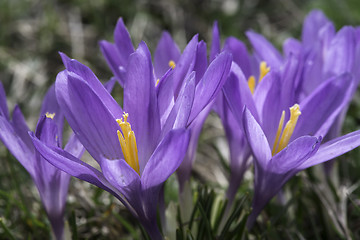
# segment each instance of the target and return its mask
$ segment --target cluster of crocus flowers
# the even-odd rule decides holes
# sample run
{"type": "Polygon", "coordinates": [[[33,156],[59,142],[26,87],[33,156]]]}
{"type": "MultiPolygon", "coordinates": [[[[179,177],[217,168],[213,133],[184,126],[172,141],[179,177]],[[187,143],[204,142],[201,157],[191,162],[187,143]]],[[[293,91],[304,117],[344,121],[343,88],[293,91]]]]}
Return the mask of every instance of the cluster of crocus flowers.
{"type": "Polygon", "coordinates": [[[51,88],[44,105],[36,131],[29,134],[20,111],[15,107],[12,122],[9,117],[4,92],[0,84],[0,124],[2,141],[29,172],[38,188],[56,236],[60,240],[62,233],[65,198],[70,175],[100,187],[115,196],[139,221],[152,239],[163,239],[161,231],[156,220],[160,195],[164,182],[177,170],[180,192],[189,178],[201,129],[210,111],[214,109],[221,118],[229,144],[231,172],[227,197],[231,205],[246,170],[253,162],[255,175],[252,211],[246,223],[250,229],[264,206],[279,192],[286,181],[303,169],[328,161],[360,145],[360,131],[337,137],[343,115],[358,84],[359,72],[355,67],[360,59],[360,46],[357,31],[350,27],[345,27],[336,33],[333,26],[320,11],[313,11],[304,23],[302,42],[291,38],[285,42],[283,55],[262,36],[250,30],[247,35],[254,49],[254,54],[249,54],[244,43],[232,37],[226,39],[221,50],[219,30],[216,22],[213,29],[213,40],[208,59],[206,43],[195,35],[181,52],[169,33],[164,32],[155,51],[153,60],[146,44],[142,42],[135,49],[122,19],[118,21],[114,33],[114,43],[100,41],[100,48],[117,81],[123,89],[123,106],[119,105],[90,69],[79,62],[60,53],[66,69],[57,75],[55,86],[51,88]],[[65,148],[61,148],[63,115],[75,133],[65,148]],[[81,160],[82,145],[98,163],[98,169],[81,160]],[[55,197],[62,200],[58,206],[52,205],[55,197]],[[58,195],[47,196],[49,188],[58,195]]]}
{"type": "MultiPolygon", "coordinates": [[[[13,111],[12,119],[10,120],[9,112],[6,103],[5,90],[0,82],[0,100],[1,104],[0,113],[0,139],[9,150],[28,172],[33,180],[38,190],[42,202],[53,230],[53,234],[56,239],[60,240],[64,238],[64,222],[65,206],[70,178],[68,174],[55,167],[45,160],[37,151],[28,134],[29,130],[20,109],[17,105],[13,111]]],[[[34,136],[35,136],[43,142],[51,146],[55,146],[61,149],[62,141],[63,115],[56,101],[54,87],[52,86],[49,90],[44,99],[39,120],[37,124],[34,136]]],[[[63,151],[80,158],[83,153],[84,149],[73,134],[63,151]]]]}
{"type": "MultiPolygon", "coordinates": [[[[262,36],[251,31],[246,33],[255,51],[253,56],[248,53],[244,44],[235,38],[228,38],[225,42],[224,50],[232,52],[235,65],[240,67],[237,71],[234,67],[224,88],[224,95],[233,116],[237,122],[230,131],[238,131],[243,133],[237,142],[246,138],[246,144],[239,145],[246,153],[249,144],[254,159],[255,177],[253,208],[248,220],[248,227],[251,227],[262,209],[270,199],[278,193],[287,180],[303,169],[332,159],[358,146],[359,131],[344,136],[336,138],[339,134],[344,113],[358,84],[358,72],[354,65],[358,60],[360,56],[357,50],[360,45],[356,38],[356,30],[351,27],[344,27],[336,34],[332,23],[319,11],[312,11],[305,21],[303,32],[303,42],[291,38],[284,42],[284,56],[262,36]],[[254,84],[255,80],[254,75],[259,75],[258,81],[254,84]],[[284,128],[286,118],[288,120],[284,128]]],[[[234,191],[231,186],[238,184],[230,182],[230,191],[234,191]]],[[[243,173],[243,168],[234,174],[243,173]]],[[[229,142],[234,140],[228,137],[229,142]]],[[[230,143],[230,147],[236,145],[230,143]]]]}

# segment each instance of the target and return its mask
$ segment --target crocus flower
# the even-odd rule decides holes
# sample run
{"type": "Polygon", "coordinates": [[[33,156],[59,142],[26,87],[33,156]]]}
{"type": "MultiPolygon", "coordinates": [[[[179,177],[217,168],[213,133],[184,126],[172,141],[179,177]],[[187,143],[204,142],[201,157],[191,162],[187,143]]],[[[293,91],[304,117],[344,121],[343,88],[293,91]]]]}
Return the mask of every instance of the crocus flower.
{"type": "MultiPolygon", "coordinates": [[[[55,86],[59,104],[69,124],[84,146],[100,166],[101,172],[57,147],[49,146],[33,136],[33,140],[40,153],[52,164],[73,176],[91,183],[109,192],[119,199],[139,221],[153,239],[161,239],[162,237],[156,222],[156,213],[159,192],[163,183],[179,166],[186,152],[189,140],[189,132],[181,127],[191,114],[192,107],[187,104],[188,96],[192,99],[186,87],[181,90],[165,124],[166,128],[161,128],[153,70],[150,53],[145,44],[141,43],[136,51],[130,55],[124,82],[124,108],[122,109],[105,89],[90,69],[76,61],[62,54],[66,70],[58,74],[55,86]]],[[[188,81],[189,85],[195,79],[190,75],[188,81]]]]}
{"type": "MultiPolygon", "coordinates": [[[[56,168],[47,162],[36,150],[28,134],[29,130],[20,109],[17,105],[13,112],[12,120],[10,120],[8,109],[6,105],[6,99],[4,89],[0,82],[0,100],[1,104],[0,119],[0,139],[9,150],[30,174],[39,192],[40,197],[52,227],[54,235],[58,240],[63,239],[64,219],[64,214],[70,175],[56,168]]],[[[63,116],[56,101],[54,86],[52,86],[46,95],[42,106],[40,118],[36,128],[35,135],[45,143],[52,146],[55,146],[61,149],[62,141],[62,136],[63,116]]],[[[77,140],[75,136],[72,136],[63,151],[68,152],[78,157],[82,155],[83,149],[77,140]]]]}
{"type": "MultiPolygon", "coordinates": [[[[194,36],[187,45],[182,53],[168,32],[163,32],[155,51],[154,56],[154,69],[157,101],[160,118],[160,123],[162,131],[162,137],[170,129],[174,127],[180,127],[179,122],[177,126],[173,125],[173,118],[177,112],[180,105],[185,105],[185,100],[188,107],[192,108],[189,116],[183,113],[183,121],[180,126],[189,128],[191,133],[191,137],[189,149],[183,162],[178,171],[178,177],[180,186],[180,190],[183,189],[184,184],[189,178],[193,161],[194,161],[198,139],[204,122],[212,107],[208,107],[220,91],[225,81],[230,68],[231,58],[230,54],[226,53],[221,54],[218,58],[213,57],[210,61],[215,60],[213,64],[208,65],[206,44],[202,41],[198,42],[198,35],[194,36]]],[[[114,43],[110,43],[106,41],[101,41],[100,46],[104,56],[113,72],[115,77],[120,78],[120,84],[124,86],[126,81],[126,73],[129,69],[128,58],[134,49],[131,43],[130,36],[121,18],[120,17],[114,31],[114,43]]]]}
{"type": "MultiPolygon", "coordinates": [[[[298,106],[295,105],[291,110],[291,116],[283,130],[281,137],[277,137],[278,141],[277,150],[271,149],[270,144],[263,130],[247,108],[244,109],[243,118],[243,125],[245,133],[254,156],[255,175],[254,186],[254,194],[252,206],[252,211],[248,218],[247,223],[248,228],[251,228],[260,212],[271,198],[276,195],[285,183],[293,176],[300,171],[312,166],[322,163],[341,155],[351,150],[360,145],[360,131],[353,132],[341,137],[335,139],[324,144],[320,145],[322,138],[305,135],[297,138],[288,144],[288,142],[296,125],[296,121],[300,113],[298,106]]],[[[281,124],[285,121],[280,121],[279,128],[281,124]]]]}

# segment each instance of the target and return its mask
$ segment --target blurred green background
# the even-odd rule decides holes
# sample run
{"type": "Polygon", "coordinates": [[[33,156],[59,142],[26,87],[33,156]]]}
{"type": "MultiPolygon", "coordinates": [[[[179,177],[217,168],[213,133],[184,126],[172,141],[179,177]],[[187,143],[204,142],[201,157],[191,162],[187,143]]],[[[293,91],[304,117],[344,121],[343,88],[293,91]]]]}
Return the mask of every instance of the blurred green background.
{"type": "MultiPolygon", "coordinates": [[[[148,0],[71,0],[58,1],[54,0],[0,0],[0,78],[6,90],[8,103],[11,112],[15,103],[19,104],[27,119],[28,124],[34,129],[40,109],[41,101],[47,89],[55,80],[57,73],[64,69],[58,51],[87,64],[102,81],[108,80],[112,75],[106,64],[97,43],[103,39],[112,41],[113,31],[118,18],[122,16],[136,46],[143,39],[153,53],[163,30],[169,31],[182,49],[194,34],[198,33],[210,46],[211,40],[211,32],[213,21],[218,20],[222,38],[235,36],[247,42],[244,33],[247,29],[252,29],[263,34],[279,47],[285,39],[291,36],[296,38],[300,37],[303,19],[311,9],[318,8],[324,11],[328,18],[334,21],[337,29],[344,25],[360,25],[360,0],[306,0],[302,1],[288,0],[165,0],[154,1],[148,0]]],[[[38,194],[25,170],[0,144],[0,215],[1,219],[0,238],[5,239],[13,237],[21,239],[47,239],[49,235],[49,225],[40,204],[38,194]]],[[[133,237],[139,236],[132,227],[133,220],[127,211],[122,209],[117,202],[107,194],[77,180],[72,180],[67,214],[70,221],[76,219],[80,239],[116,239],[122,236],[123,229],[133,237]]],[[[355,103],[351,106],[346,128],[352,131],[356,127],[360,104],[355,103]]],[[[355,225],[355,229],[360,229],[359,224],[355,225]]],[[[359,156],[358,150],[353,156],[359,156]]]]}

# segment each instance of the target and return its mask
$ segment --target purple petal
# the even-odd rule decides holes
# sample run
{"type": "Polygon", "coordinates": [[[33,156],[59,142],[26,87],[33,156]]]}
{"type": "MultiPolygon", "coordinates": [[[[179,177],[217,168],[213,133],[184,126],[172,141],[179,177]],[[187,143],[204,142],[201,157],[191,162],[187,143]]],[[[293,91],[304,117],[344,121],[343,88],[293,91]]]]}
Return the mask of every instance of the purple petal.
{"type": "Polygon", "coordinates": [[[121,62],[122,62],[124,67],[126,67],[126,64],[130,55],[134,52],[134,48],[132,44],[130,35],[124,23],[122,18],[119,18],[114,31],[114,38],[115,44],[120,54],[121,62]]]}
{"type": "Polygon", "coordinates": [[[110,161],[108,160],[102,161],[101,166],[102,171],[104,176],[109,182],[112,186],[116,188],[122,195],[124,195],[127,200],[135,210],[142,209],[141,202],[140,203],[141,185],[140,178],[137,172],[128,165],[125,160],[119,159],[121,160],[114,160],[110,161]]]}
{"type": "Polygon", "coordinates": [[[200,41],[198,44],[197,48],[195,64],[193,70],[195,71],[196,75],[196,85],[197,85],[205,73],[208,66],[207,57],[207,49],[206,44],[204,41],[200,41]]]}
{"type": "MultiPolygon", "coordinates": [[[[63,71],[58,74],[56,82],[56,94],[60,105],[68,122],[81,142],[93,157],[98,161],[103,158],[114,159],[120,159],[122,156],[121,150],[116,131],[120,129],[115,118],[104,104],[105,103],[88,84],[77,75],[71,72],[63,71]]],[[[116,117],[121,119],[121,114],[116,117]]]]}
{"type": "Polygon", "coordinates": [[[35,154],[33,149],[29,149],[22,139],[18,136],[13,127],[8,120],[4,116],[0,116],[0,138],[3,143],[6,147],[12,154],[23,166],[29,173],[33,178],[34,176],[34,166],[33,166],[35,159],[35,154]]]}
{"type": "Polygon", "coordinates": [[[182,161],[185,155],[188,145],[190,136],[189,132],[184,129],[177,129],[169,132],[161,142],[158,146],[148,162],[141,177],[143,189],[149,189],[154,187],[158,187],[178,168],[182,161]]]}
{"type": "Polygon", "coordinates": [[[114,87],[117,80],[115,77],[112,77],[110,80],[105,83],[104,82],[104,86],[109,93],[111,93],[114,87]]]}
{"type": "Polygon", "coordinates": [[[280,97],[281,99],[281,106],[280,108],[284,110],[295,104],[295,90],[299,84],[299,82],[301,79],[303,66],[303,62],[301,58],[301,56],[292,54],[288,58],[285,64],[281,77],[282,85],[281,83],[282,88],[280,97]]]}
{"type": "Polygon", "coordinates": [[[25,143],[29,150],[33,151],[34,149],[33,143],[32,142],[28,134],[29,129],[27,125],[24,117],[18,105],[16,105],[13,111],[12,121],[12,125],[18,137],[25,143]]]}
{"type": "Polygon", "coordinates": [[[78,139],[75,134],[72,134],[69,139],[69,140],[64,149],[64,150],[72,155],[77,158],[81,158],[85,150],[83,146],[78,139]]]}
{"type": "Polygon", "coordinates": [[[0,80],[0,116],[4,116],[5,118],[9,120],[9,118],[10,120],[9,113],[7,105],[5,90],[4,91],[3,85],[0,80]]]}
{"type": "Polygon", "coordinates": [[[125,64],[121,60],[119,51],[115,44],[109,42],[104,40],[103,40],[99,42],[99,44],[100,48],[103,55],[115,77],[117,78],[122,86],[124,85],[124,78],[122,73],[120,70],[120,66],[122,66],[125,64]]]}
{"type": "Polygon", "coordinates": [[[253,102],[253,97],[249,88],[246,80],[240,68],[236,64],[232,64],[232,69],[230,74],[223,88],[224,95],[229,106],[235,118],[238,122],[240,127],[241,125],[242,127],[243,109],[245,105],[254,114],[256,119],[258,119],[258,116],[254,101],[253,102]]]}
{"type": "Polygon", "coordinates": [[[213,25],[212,36],[212,41],[210,53],[210,60],[208,61],[212,62],[217,56],[220,52],[220,36],[219,32],[218,23],[216,20],[213,25]]]}
{"type": "Polygon", "coordinates": [[[146,163],[156,146],[157,145],[160,132],[160,121],[157,101],[155,89],[155,84],[152,63],[150,53],[146,45],[142,41],[135,53],[130,56],[129,61],[124,90],[124,109],[129,115],[128,121],[130,123],[135,134],[138,148],[138,152],[140,169],[140,173],[142,173],[146,163]]]}
{"type": "Polygon", "coordinates": [[[321,163],[325,162],[341,155],[359,146],[360,144],[360,130],[359,130],[337,138],[325,143],[326,144],[322,144],[316,154],[311,157],[297,168],[300,172],[302,170],[321,163]]]}
{"type": "Polygon", "coordinates": [[[307,136],[303,136],[298,138],[292,142],[286,147],[273,157],[268,163],[266,170],[267,171],[278,174],[285,174],[290,171],[292,171],[297,168],[305,161],[316,153],[319,148],[321,142],[321,138],[319,139],[315,137],[307,136]]]}
{"type": "Polygon", "coordinates": [[[268,161],[270,160],[272,156],[270,147],[265,135],[262,129],[249,110],[245,107],[243,114],[243,124],[245,132],[248,142],[252,150],[254,156],[257,161],[264,170],[267,165],[268,161]]]}
{"type": "Polygon", "coordinates": [[[65,151],[60,148],[45,145],[45,144],[35,137],[33,133],[30,133],[30,135],[36,148],[43,157],[49,162],[56,167],[69,174],[75,177],[90,183],[109,192],[119,199],[122,199],[117,191],[110,184],[105,178],[101,172],[84,162],[65,151]]]}
{"type": "Polygon", "coordinates": [[[193,70],[194,63],[195,59],[196,51],[198,43],[198,35],[195,35],[190,41],[187,45],[182,54],[179,60],[176,64],[173,75],[173,86],[175,97],[177,97],[180,91],[183,81],[187,74],[190,74],[193,70]]]}
{"type": "Polygon", "coordinates": [[[267,40],[261,35],[256,33],[252,31],[247,31],[246,34],[250,41],[256,53],[260,58],[262,60],[266,61],[267,64],[276,69],[278,69],[282,66],[283,59],[281,55],[277,49],[267,40]]]}
{"type": "Polygon", "coordinates": [[[304,21],[302,32],[302,41],[305,46],[310,46],[314,44],[314,43],[318,38],[318,34],[321,28],[330,22],[327,18],[323,13],[322,11],[318,10],[314,10],[309,13],[304,21]]]}
{"type": "Polygon", "coordinates": [[[174,99],[173,78],[173,70],[169,70],[172,71],[162,77],[164,78],[162,78],[157,86],[157,95],[159,112],[160,118],[161,126],[163,126],[174,105],[174,99]]]}
{"type": "Polygon", "coordinates": [[[230,70],[232,59],[231,54],[226,52],[222,52],[224,53],[219,54],[217,58],[211,63],[204,75],[197,86],[196,85],[195,96],[193,106],[189,119],[189,123],[194,120],[194,119],[216,96],[223,86],[228,76],[230,70]]]}
{"type": "Polygon", "coordinates": [[[289,39],[286,39],[283,45],[283,50],[284,54],[286,57],[287,59],[290,55],[294,54],[298,56],[299,55],[302,53],[302,46],[300,41],[296,39],[292,38],[287,38],[289,39]]]}
{"type": "MultiPolygon", "coordinates": [[[[264,103],[258,109],[261,119],[262,128],[266,135],[270,145],[272,145],[275,139],[276,133],[283,109],[288,114],[288,108],[292,105],[284,107],[281,98],[283,87],[281,82],[281,78],[277,72],[274,71],[267,74],[261,82],[258,88],[255,92],[257,99],[255,100],[257,104],[264,103]],[[257,97],[260,96],[260,99],[257,97]],[[265,94],[262,96],[260,95],[265,94]]],[[[288,89],[285,91],[293,91],[293,89],[288,89]]]]}
{"type": "Polygon", "coordinates": [[[164,136],[172,129],[183,128],[187,126],[188,121],[193,104],[194,97],[195,93],[195,72],[192,72],[185,81],[187,81],[180,93],[171,112],[168,117],[163,127],[162,126],[162,131],[161,135],[164,136]]]}
{"type": "Polygon", "coordinates": [[[335,119],[347,104],[351,97],[352,83],[352,78],[350,74],[342,74],[341,76],[327,80],[310,95],[300,103],[300,109],[302,113],[300,116],[291,139],[294,139],[300,136],[304,135],[325,136],[335,119]]]}
{"type": "Polygon", "coordinates": [[[177,62],[180,57],[180,51],[178,47],[168,32],[164,31],[158,44],[154,54],[154,65],[156,78],[160,78],[168,71],[169,67],[169,61],[171,60],[175,62],[177,62]]]}
{"type": "Polygon", "coordinates": [[[73,59],[68,58],[65,54],[61,53],[60,54],[61,56],[63,61],[66,68],[69,72],[73,72],[79,76],[85,81],[86,81],[93,90],[99,97],[115,118],[116,117],[121,116],[123,112],[121,108],[98,79],[97,78],[93,72],[88,67],[73,59]]]}
{"type": "Polygon", "coordinates": [[[55,91],[55,84],[53,84],[49,89],[46,94],[43,100],[43,103],[41,109],[40,117],[44,116],[47,112],[51,114],[55,113],[54,120],[57,125],[59,141],[62,142],[62,137],[64,120],[64,116],[57,101],[55,91]]]}
{"type": "Polygon", "coordinates": [[[355,44],[355,33],[354,28],[350,27],[343,27],[336,35],[331,42],[329,48],[324,58],[325,62],[324,63],[324,73],[326,77],[342,74],[342,73],[351,71],[354,62],[355,44]]]}
{"type": "Polygon", "coordinates": [[[250,62],[250,58],[245,44],[239,40],[234,37],[230,37],[226,39],[224,46],[224,51],[227,51],[233,54],[233,61],[240,67],[244,74],[247,80],[252,74],[250,62]]]}

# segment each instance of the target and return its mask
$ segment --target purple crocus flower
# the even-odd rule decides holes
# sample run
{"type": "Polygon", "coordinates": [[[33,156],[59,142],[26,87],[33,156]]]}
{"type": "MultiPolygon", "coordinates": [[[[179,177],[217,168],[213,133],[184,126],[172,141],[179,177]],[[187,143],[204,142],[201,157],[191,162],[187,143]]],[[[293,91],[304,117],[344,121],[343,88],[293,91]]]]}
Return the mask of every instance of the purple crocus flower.
{"type": "Polygon", "coordinates": [[[49,146],[33,136],[33,140],[40,153],[52,164],[73,176],[91,183],[109,192],[119,199],[140,222],[153,239],[162,239],[156,220],[156,214],[159,192],[163,183],[179,166],[186,152],[189,140],[189,132],[182,127],[191,114],[191,99],[194,94],[190,92],[194,78],[191,74],[187,80],[187,85],[181,90],[163,127],[161,127],[157,95],[150,54],[145,44],[141,43],[136,51],[129,56],[127,70],[124,79],[124,108],[122,109],[105,89],[90,69],[76,61],[62,54],[66,70],[58,74],[55,86],[59,104],[70,125],[84,146],[100,166],[101,172],[57,147],[49,146]]]}
{"type": "MultiPolygon", "coordinates": [[[[353,132],[341,137],[332,140],[324,144],[320,145],[322,138],[305,135],[297,138],[290,143],[282,149],[278,149],[275,153],[270,149],[271,144],[263,130],[259,124],[252,115],[249,109],[245,108],[243,114],[243,125],[246,136],[254,156],[255,175],[254,188],[254,194],[252,206],[252,211],[248,218],[247,223],[248,228],[251,228],[260,212],[271,198],[277,194],[285,183],[293,176],[300,171],[312,166],[325,162],[343,154],[359,146],[360,144],[360,131],[353,132]]],[[[294,128],[297,123],[293,121],[299,113],[297,109],[291,109],[292,115],[287,125],[294,128]]],[[[283,134],[286,133],[287,126],[285,126],[283,134]]],[[[282,140],[280,139],[279,148],[282,140]]]]}
{"type": "MultiPolygon", "coordinates": [[[[202,41],[198,42],[198,35],[194,36],[187,45],[182,53],[168,32],[163,32],[155,51],[154,56],[154,68],[157,102],[160,118],[161,132],[161,136],[164,136],[166,132],[175,127],[186,127],[190,129],[191,137],[189,149],[183,162],[178,171],[178,177],[180,185],[180,190],[182,190],[185,183],[189,178],[193,161],[194,161],[198,139],[203,125],[211,109],[209,106],[221,89],[225,81],[230,68],[231,58],[230,54],[226,53],[221,54],[215,59],[215,55],[211,60],[216,59],[213,64],[208,65],[206,44],[202,41]],[[179,107],[186,107],[191,110],[190,115],[184,114],[188,111],[182,113],[182,120],[174,125],[174,118],[178,112],[179,107]]],[[[120,80],[120,84],[124,86],[126,81],[130,81],[126,77],[126,72],[129,71],[128,59],[130,55],[134,51],[129,34],[121,18],[120,18],[114,31],[115,44],[105,41],[101,41],[100,44],[103,54],[114,74],[120,80]]]]}
{"type": "MultiPolygon", "coordinates": [[[[40,197],[52,227],[54,235],[58,240],[63,239],[64,219],[64,214],[70,176],[64,172],[56,168],[47,162],[36,150],[28,134],[29,129],[21,112],[17,105],[13,112],[12,120],[10,120],[8,109],[6,105],[6,99],[4,89],[0,82],[0,100],[1,104],[0,119],[0,139],[9,150],[30,174],[39,192],[40,197]]],[[[56,101],[54,86],[52,86],[46,95],[42,106],[40,118],[36,128],[35,135],[45,143],[52,146],[55,146],[61,149],[62,141],[62,136],[63,116],[56,101]]],[[[63,151],[68,152],[79,158],[82,154],[84,148],[80,145],[75,136],[72,136],[63,151]]]]}

